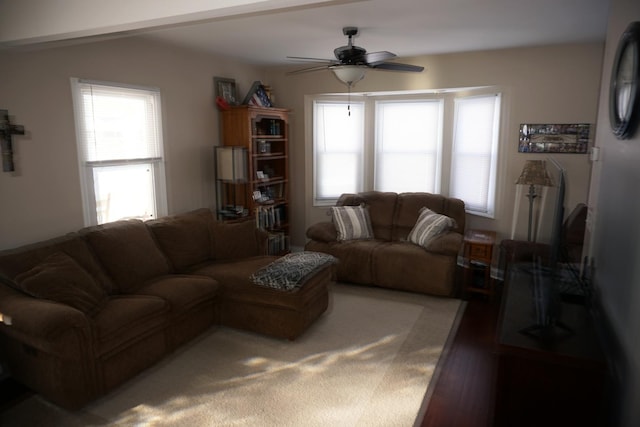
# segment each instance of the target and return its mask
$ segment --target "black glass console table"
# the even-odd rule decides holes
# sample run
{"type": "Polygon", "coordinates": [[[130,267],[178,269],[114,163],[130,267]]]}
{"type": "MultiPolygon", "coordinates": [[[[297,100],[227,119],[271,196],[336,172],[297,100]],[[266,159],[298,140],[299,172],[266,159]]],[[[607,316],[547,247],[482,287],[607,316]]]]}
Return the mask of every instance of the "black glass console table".
{"type": "Polygon", "coordinates": [[[603,421],[606,366],[588,308],[576,298],[564,298],[552,290],[562,290],[564,283],[554,283],[555,279],[546,272],[537,270],[530,264],[513,264],[508,271],[509,279],[503,293],[495,346],[497,358],[496,400],[494,418],[496,426],[601,426],[603,421]]]}

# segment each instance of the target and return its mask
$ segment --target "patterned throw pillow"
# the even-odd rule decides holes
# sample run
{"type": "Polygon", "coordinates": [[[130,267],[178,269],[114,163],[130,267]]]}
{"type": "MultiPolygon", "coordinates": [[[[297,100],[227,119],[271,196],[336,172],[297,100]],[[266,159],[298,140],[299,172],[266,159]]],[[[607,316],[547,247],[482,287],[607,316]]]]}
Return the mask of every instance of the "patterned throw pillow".
{"type": "Polygon", "coordinates": [[[370,239],[374,238],[369,213],[367,208],[362,206],[341,206],[331,208],[333,222],[336,228],[338,241],[362,239],[370,239]]]}
{"type": "Polygon", "coordinates": [[[455,226],[455,221],[451,218],[434,212],[425,207],[419,210],[419,216],[413,228],[408,236],[408,240],[413,243],[426,248],[436,237],[455,226]]]}
{"type": "Polygon", "coordinates": [[[288,254],[280,258],[255,272],[251,277],[252,281],[258,285],[284,291],[292,291],[303,286],[306,280],[327,264],[332,264],[338,262],[337,258],[327,254],[309,251],[294,253],[288,254]]]}

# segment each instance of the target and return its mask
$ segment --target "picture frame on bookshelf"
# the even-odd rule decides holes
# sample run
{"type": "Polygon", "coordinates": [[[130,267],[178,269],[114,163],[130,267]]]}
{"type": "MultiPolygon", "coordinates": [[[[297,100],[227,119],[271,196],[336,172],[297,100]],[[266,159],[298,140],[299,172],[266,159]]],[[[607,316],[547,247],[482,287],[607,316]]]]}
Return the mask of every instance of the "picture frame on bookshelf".
{"type": "Polygon", "coordinates": [[[258,143],[258,154],[270,154],[271,152],[271,144],[268,142],[264,140],[259,140],[258,143]]]}
{"type": "Polygon", "coordinates": [[[216,99],[221,98],[225,100],[228,105],[238,105],[236,90],[236,84],[235,79],[220,77],[214,77],[214,86],[216,99]]]}

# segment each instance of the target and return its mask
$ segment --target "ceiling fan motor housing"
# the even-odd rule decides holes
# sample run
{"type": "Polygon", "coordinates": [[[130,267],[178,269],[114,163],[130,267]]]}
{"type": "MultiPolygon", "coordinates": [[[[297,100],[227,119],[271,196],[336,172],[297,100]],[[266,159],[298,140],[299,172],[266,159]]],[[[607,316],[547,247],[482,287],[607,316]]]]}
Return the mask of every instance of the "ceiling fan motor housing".
{"type": "Polygon", "coordinates": [[[352,36],[356,36],[358,33],[358,29],[357,27],[349,26],[347,27],[343,27],[343,34],[351,38],[352,36]]]}
{"type": "Polygon", "coordinates": [[[366,50],[358,46],[353,46],[353,37],[358,34],[358,27],[348,26],[350,27],[343,27],[343,34],[348,37],[348,45],[339,47],[334,50],[334,54],[341,64],[348,65],[361,65],[365,64],[364,57],[366,50]]]}
{"type": "Polygon", "coordinates": [[[366,50],[360,47],[356,46],[343,46],[333,50],[336,57],[340,62],[342,64],[356,65],[365,64],[364,57],[366,50]]]}

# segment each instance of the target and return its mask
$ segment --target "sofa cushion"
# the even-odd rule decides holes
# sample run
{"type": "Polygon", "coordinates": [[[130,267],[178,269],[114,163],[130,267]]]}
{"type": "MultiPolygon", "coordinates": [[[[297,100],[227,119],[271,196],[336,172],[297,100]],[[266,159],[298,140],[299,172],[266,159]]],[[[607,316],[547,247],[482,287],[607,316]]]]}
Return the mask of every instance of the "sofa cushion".
{"type": "Polygon", "coordinates": [[[166,323],[169,304],[161,298],[155,296],[139,295],[119,295],[110,297],[99,313],[94,317],[95,333],[97,344],[95,351],[100,356],[105,356],[109,353],[114,353],[126,348],[148,336],[161,332],[166,323]]]}
{"type": "Polygon", "coordinates": [[[390,242],[378,248],[372,255],[371,263],[373,270],[374,283],[378,286],[393,289],[424,293],[433,295],[450,296],[454,293],[456,257],[434,253],[408,242],[390,242]]]}
{"type": "Polygon", "coordinates": [[[260,232],[254,220],[247,220],[234,223],[226,223],[214,221],[210,224],[211,236],[211,254],[213,259],[218,260],[224,260],[237,259],[255,256],[260,254],[260,246],[258,236],[260,232]]]}
{"type": "Polygon", "coordinates": [[[399,193],[397,207],[393,221],[394,225],[393,238],[394,241],[404,241],[408,239],[408,235],[414,227],[419,217],[420,209],[425,207],[436,213],[446,215],[445,208],[445,204],[446,198],[440,194],[422,193],[399,193]]]}
{"type": "Polygon", "coordinates": [[[373,239],[373,233],[368,208],[361,206],[339,206],[337,207],[331,207],[332,218],[337,232],[337,240],[340,241],[350,240],[373,239]]]}
{"type": "Polygon", "coordinates": [[[229,288],[233,288],[241,286],[255,287],[251,279],[251,275],[260,268],[264,267],[278,259],[278,256],[255,256],[240,259],[226,260],[220,260],[202,265],[190,271],[190,274],[207,276],[216,280],[220,285],[222,294],[225,294],[229,288]]]}
{"type": "Polygon", "coordinates": [[[79,264],[66,254],[59,252],[51,255],[31,269],[16,276],[15,280],[22,290],[33,297],[46,299],[69,305],[89,315],[95,314],[100,308],[106,298],[106,293],[94,279],[79,264]]]}
{"type": "Polygon", "coordinates": [[[169,303],[171,314],[186,314],[191,310],[203,303],[212,301],[216,296],[219,286],[216,280],[209,277],[192,275],[168,275],[152,279],[136,290],[136,294],[156,296],[161,298],[169,303]]]}
{"type": "Polygon", "coordinates": [[[130,293],[143,283],[154,277],[168,274],[170,270],[169,262],[157,246],[149,230],[141,220],[122,220],[114,222],[86,228],[79,231],[86,238],[97,257],[115,283],[120,292],[130,293]]]}
{"type": "Polygon", "coordinates": [[[113,288],[113,283],[95,257],[86,241],[76,233],[71,233],[67,235],[11,249],[0,251],[0,277],[3,277],[2,282],[14,288],[19,289],[14,279],[19,274],[27,271],[39,264],[54,253],[64,253],[72,258],[109,294],[113,288]]]}
{"type": "Polygon", "coordinates": [[[372,191],[356,194],[343,194],[336,203],[336,206],[355,206],[363,204],[369,208],[369,212],[374,238],[387,241],[392,239],[393,224],[394,216],[398,194],[393,192],[387,192],[372,191]]]}
{"type": "Polygon", "coordinates": [[[209,231],[210,223],[213,219],[210,209],[201,209],[187,213],[165,217],[145,222],[151,231],[162,251],[167,257],[176,271],[182,271],[188,267],[210,259],[211,253],[211,244],[209,231]]]}
{"type": "Polygon", "coordinates": [[[425,207],[425,208],[420,209],[418,219],[408,236],[408,240],[413,243],[423,247],[427,249],[434,239],[448,230],[454,227],[455,221],[444,215],[438,214],[425,207]]]}

